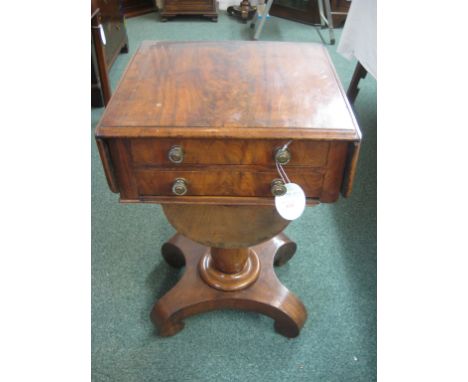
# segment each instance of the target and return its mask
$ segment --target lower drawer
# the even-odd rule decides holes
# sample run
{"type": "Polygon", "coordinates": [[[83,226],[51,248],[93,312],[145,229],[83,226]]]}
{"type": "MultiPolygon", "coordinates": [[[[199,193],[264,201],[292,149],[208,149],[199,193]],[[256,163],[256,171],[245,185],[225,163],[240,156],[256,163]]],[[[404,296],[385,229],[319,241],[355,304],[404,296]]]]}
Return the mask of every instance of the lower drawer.
{"type": "MultiPolygon", "coordinates": [[[[268,171],[260,172],[235,170],[225,171],[216,170],[184,171],[175,171],[171,170],[165,171],[150,169],[139,169],[135,171],[136,186],[140,197],[151,196],[173,196],[177,198],[172,191],[173,184],[177,178],[182,178],[186,181],[187,189],[185,196],[231,196],[254,197],[272,197],[270,188],[273,180],[279,178],[278,173],[274,171],[268,171]]],[[[324,173],[322,169],[288,170],[288,176],[292,182],[300,184],[308,198],[318,198],[321,193],[324,173]]]]}

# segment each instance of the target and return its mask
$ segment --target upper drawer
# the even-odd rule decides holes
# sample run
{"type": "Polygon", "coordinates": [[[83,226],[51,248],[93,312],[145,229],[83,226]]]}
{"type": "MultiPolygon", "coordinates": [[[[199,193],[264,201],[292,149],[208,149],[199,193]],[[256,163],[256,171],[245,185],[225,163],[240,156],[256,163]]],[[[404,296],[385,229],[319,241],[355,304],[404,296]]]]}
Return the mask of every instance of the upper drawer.
{"type": "MultiPolygon", "coordinates": [[[[229,140],[207,139],[130,139],[131,156],[133,164],[138,166],[143,165],[171,166],[176,165],[169,160],[168,155],[171,148],[176,145],[181,146],[184,153],[183,161],[178,166],[186,164],[195,165],[215,164],[252,165],[274,165],[274,152],[288,142],[284,140],[249,140],[233,139],[229,140]]],[[[321,167],[326,165],[330,143],[326,141],[295,141],[291,142],[288,149],[292,157],[287,166],[299,165],[304,166],[321,167]]]]}

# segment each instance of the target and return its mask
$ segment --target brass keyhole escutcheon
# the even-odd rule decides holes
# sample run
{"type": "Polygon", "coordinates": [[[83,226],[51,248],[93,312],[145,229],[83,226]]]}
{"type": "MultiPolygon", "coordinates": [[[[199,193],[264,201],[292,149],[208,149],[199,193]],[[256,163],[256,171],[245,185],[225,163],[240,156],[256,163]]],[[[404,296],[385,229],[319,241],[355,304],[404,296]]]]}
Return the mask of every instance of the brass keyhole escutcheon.
{"type": "Polygon", "coordinates": [[[168,159],[173,163],[178,164],[183,162],[184,156],[184,152],[181,146],[177,145],[173,145],[175,146],[172,146],[168,153],[168,159]]]}
{"type": "Polygon", "coordinates": [[[180,196],[184,195],[186,194],[188,190],[187,186],[187,182],[185,179],[181,178],[177,178],[174,182],[172,187],[172,191],[175,195],[180,196]]]}
{"type": "Polygon", "coordinates": [[[275,196],[280,196],[284,195],[287,191],[286,187],[284,184],[283,180],[282,180],[278,178],[276,179],[274,179],[271,184],[271,193],[275,196]]]}
{"type": "Polygon", "coordinates": [[[291,157],[291,155],[287,148],[286,149],[282,148],[280,148],[276,150],[274,159],[279,163],[283,165],[288,163],[290,161],[291,157]]]}

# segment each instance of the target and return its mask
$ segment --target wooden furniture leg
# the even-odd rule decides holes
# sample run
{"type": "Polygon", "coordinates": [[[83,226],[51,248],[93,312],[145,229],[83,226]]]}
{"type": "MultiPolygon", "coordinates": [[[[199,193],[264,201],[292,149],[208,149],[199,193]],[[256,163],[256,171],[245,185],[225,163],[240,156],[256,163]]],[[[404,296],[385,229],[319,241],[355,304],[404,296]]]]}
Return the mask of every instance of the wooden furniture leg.
{"type": "Polygon", "coordinates": [[[277,332],[289,338],[298,336],[307,316],[306,309],[299,299],[281,284],[274,271],[273,264],[284,265],[293,255],[297,247],[283,232],[265,242],[245,249],[211,248],[197,243],[180,234],[176,235],[162,246],[162,256],[171,266],[178,267],[186,266],[185,272],[178,283],[154,305],[151,314],[151,319],[159,329],[161,336],[171,336],[183,329],[185,318],[193,315],[218,309],[238,309],[257,312],[275,319],[274,327],[277,332]]]}
{"type": "Polygon", "coordinates": [[[97,59],[97,64],[98,68],[99,78],[102,90],[104,105],[106,107],[112,95],[106,60],[104,46],[101,37],[99,29],[100,21],[100,11],[98,7],[93,13],[91,19],[91,26],[93,46],[95,50],[95,55],[97,59]]]}
{"type": "Polygon", "coordinates": [[[280,233],[280,234],[274,237],[270,241],[266,242],[271,245],[271,251],[275,251],[274,264],[276,266],[280,266],[284,265],[292,258],[296,251],[297,247],[296,243],[290,240],[284,233],[280,233]]]}
{"type": "Polygon", "coordinates": [[[358,94],[359,90],[358,85],[361,79],[365,78],[367,74],[366,70],[359,61],[358,61],[350,83],[349,87],[347,91],[347,96],[350,103],[353,104],[358,94]]]}

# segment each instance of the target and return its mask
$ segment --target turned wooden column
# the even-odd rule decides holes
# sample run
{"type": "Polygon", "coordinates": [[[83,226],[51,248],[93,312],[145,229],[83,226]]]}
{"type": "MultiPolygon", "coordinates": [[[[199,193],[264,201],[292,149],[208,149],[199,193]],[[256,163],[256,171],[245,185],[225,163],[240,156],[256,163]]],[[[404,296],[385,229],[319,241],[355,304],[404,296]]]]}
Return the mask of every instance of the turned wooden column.
{"type": "Polygon", "coordinates": [[[244,267],[248,258],[249,254],[249,249],[247,248],[234,249],[224,248],[211,248],[210,254],[213,262],[213,266],[218,270],[225,273],[230,274],[239,273],[244,267]]]}
{"type": "Polygon", "coordinates": [[[201,259],[199,266],[199,271],[201,276],[205,283],[211,287],[224,291],[229,291],[240,290],[246,288],[257,280],[260,270],[260,262],[256,253],[251,248],[211,248],[201,259]]]}

